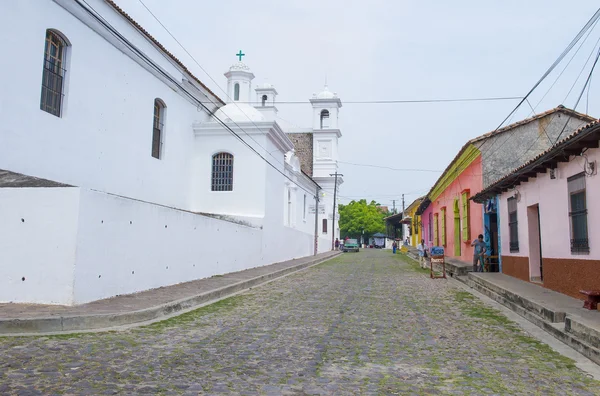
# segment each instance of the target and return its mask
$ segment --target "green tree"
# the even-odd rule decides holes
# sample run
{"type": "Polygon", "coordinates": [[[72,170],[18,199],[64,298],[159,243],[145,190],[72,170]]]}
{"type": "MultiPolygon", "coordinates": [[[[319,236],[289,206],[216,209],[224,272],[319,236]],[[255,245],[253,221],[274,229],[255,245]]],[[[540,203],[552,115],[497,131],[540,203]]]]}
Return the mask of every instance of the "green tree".
{"type": "Polygon", "coordinates": [[[359,238],[363,233],[366,239],[374,234],[385,231],[385,224],[384,219],[388,214],[381,211],[378,204],[374,201],[367,203],[366,198],[358,201],[352,201],[346,205],[342,204],[339,205],[339,225],[342,238],[346,236],[353,238],[359,238]]]}

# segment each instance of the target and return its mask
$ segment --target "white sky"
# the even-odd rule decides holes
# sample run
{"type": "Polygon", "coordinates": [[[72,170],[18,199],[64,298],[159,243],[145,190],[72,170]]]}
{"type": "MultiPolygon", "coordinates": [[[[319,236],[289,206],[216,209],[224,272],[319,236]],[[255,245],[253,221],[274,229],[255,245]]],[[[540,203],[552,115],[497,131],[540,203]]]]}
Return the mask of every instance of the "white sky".
{"type": "MultiPolygon", "coordinates": [[[[599,7],[597,0],[562,1],[556,0],[451,1],[349,0],[256,0],[250,1],[142,0],[218,83],[219,87],[194,63],[142,6],[138,0],[117,0],[118,4],[170,50],[212,90],[226,101],[224,72],[238,59],[234,55],[241,49],[246,55],[243,60],[256,75],[255,84],[269,81],[279,92],[278,101],[306,101],[306,104],[279,104],[279,115],[295,125],[310,127],[311,109],[308,99],[323,88],[326,75],[330,89],[338,94],[342,101],[394,100],[516,96],[523,96],[551,64],[599,7]]],[[[420,104],[345,104],[341,110],[340,123],[343,136],[340,140],[340,161],[404,168],[444,169],[467,140],[495,129],[518,101],[420,104]]],[[[345,180],[341,191],[342,203],[361,196],[388,205],[406,193],[406,205],[429,189],[441,173],[403,172],[339,164],[345,180]]],[[[569,97],[564,99],[600,36],[600,26],[597,26],[558,82],[536,109],[537,114],[562,103],[572,108],[593,60],[589,63],[569,97]]],[[[600,70],[598,65],[589,96],[589,113],[597,118],[600,114],[600,70]]],[[[564,61],[533,94],[530,102],[535,106],[568,61],[564,61]]],[[[513,122],[531,115],[527,105],[514,117],[513,122]]],[[[585,112],[587,103],[585,94],[577,110],[585,112]]]]}

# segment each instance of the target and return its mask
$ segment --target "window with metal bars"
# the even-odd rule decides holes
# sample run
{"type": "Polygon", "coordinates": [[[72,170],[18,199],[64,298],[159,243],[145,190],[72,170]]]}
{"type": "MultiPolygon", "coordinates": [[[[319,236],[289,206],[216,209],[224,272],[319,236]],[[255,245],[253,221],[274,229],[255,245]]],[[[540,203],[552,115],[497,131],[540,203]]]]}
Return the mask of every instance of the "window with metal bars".
{"type": "Polygon", "coordinates": [[[428,239],[429,241],[433,241],[433,215],[430,211],[428,218],[428,239]]]}
{"type": "Polygon", "coordinates": [[[589,254],[589,245],[587,223],[586,189],[585,178],[585,171],[567,179],[568,185],[570,212],[569,210],[571,238],[571,252],[574,254],[589,254]]]}
{"type": "Polygon", "coordinates": [[[233,191],[233,162],[234,158],[232,154],[224,152],[219,152],[221,153],[214,154],[212,158],[212,184],[211,191],[233,191]]]}
{"type": "Polygon", "coordinates": [[[57,33],[51,30],[46,30],[44,57],[44,61],[42,77],[42,84],[40,104],[40,109],[61,118],[64,93],[64,80],[66,72],[65,65],[65,58],[67,47],[67,41],[57,33]]]}
{"type": "Polygon", "coordinates": [[[328,220],[327,219],[323,219],[322,222],[322,232],[323,234],[327,234],[327,233],[328,220]]]}
{"type": "Polygon", "coordinates": [[[151,151],[152,157],[159,159],[162,157],[162,145],[164,136],[164,125],[165,111],[166,107],[163,101],[157,98],[154,102],[153,126],[152,141],[152,149],[151,151]]]}
{"type": "Polygon", "coordinates": [[[516,198],[512,197],[508,198],[507,202],[509,218],[509,244],[510,252],[513,253],[519,252],[518,226],[517,211],[517,202],[516,198]]]}

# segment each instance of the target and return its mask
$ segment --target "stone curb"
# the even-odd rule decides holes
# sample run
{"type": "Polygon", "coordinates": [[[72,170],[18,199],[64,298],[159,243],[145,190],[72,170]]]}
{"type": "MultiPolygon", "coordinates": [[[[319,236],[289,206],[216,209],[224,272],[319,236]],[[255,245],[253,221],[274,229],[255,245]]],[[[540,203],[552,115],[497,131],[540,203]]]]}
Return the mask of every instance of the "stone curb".
{"type": "Polygon", "coordinates": [[[9,335],[39,335],[43,333],[54,333],[112,329],[128,325],[133,325],[158,319],[167,316],[173,316],[174,313],[186,310],[217,300],[298,271],[324,262],[332,259],[342,254],[338,252],[329,256],[311,260],[307,262],[218,288],[195,295],[156,306],[140,310],[113,314],[100,314],[69,316],[45,317],[21,319],[16,318],[8,319],[0,319],[0,336],[9,335]]]}

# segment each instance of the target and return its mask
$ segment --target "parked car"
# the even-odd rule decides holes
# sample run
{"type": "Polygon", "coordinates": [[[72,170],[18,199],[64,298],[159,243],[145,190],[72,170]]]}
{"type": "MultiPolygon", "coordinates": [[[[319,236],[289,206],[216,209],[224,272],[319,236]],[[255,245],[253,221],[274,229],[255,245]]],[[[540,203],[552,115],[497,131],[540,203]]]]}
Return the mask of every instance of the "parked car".
{"type": "Polygon", "coordinates": [[[343,252],[353,251],[354,252],[359,252],[359,248],[358,241],[355,239],[347,239],[344,244],[343,248],[343,252]]]}

